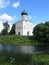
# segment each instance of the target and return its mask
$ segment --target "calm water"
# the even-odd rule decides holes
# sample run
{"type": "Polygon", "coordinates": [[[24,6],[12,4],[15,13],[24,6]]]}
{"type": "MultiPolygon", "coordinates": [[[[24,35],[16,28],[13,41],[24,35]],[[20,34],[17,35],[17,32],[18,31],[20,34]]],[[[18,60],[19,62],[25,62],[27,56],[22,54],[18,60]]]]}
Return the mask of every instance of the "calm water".
{"type": "Polygon", "coordinates": [[[44,45],[32,46],[19,46],[7,45],[0,45],[0,53],[7,52],[8,53],[12,52],[13,53],[49,53],[49,45],[44,45]]]}

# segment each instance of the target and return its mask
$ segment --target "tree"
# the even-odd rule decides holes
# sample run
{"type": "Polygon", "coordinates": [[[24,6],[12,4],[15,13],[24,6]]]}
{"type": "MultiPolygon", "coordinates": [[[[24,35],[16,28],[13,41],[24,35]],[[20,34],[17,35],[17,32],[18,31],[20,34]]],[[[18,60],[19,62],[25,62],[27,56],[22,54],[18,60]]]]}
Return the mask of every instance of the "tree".
{"type": "Polygon", "coordinates": [[[44,23],[38,24],[34,27],[33,33],[33,37],[37,40],[45,43],[49,43],[49,21],[44,23]]]}
{"type": "Polygon", "coordinates": [[[11,35],[15,34],[15,25],[14,23],[9,33],[11,35]]]}
{"type": "Polygon", "coordinates": [[[3,23],[4,28],[1,32],[2,35],[8,35],[9,25],[7,20],[5,23],[3,23]]]}

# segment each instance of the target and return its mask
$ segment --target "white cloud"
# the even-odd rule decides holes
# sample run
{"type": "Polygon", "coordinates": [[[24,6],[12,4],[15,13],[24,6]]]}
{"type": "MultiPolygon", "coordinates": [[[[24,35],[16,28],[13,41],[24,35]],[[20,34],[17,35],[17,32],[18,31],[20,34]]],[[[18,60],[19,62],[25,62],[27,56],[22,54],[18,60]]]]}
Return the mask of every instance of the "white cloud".
{"type": "Polygon", "coordinates": [[[0,21],[0,33],[2,31],[3,27],[2,21],[0,21]]]}
{"type": "MultiPolygon", "coordinates": [[[[14,15],[13,17],[5,13],[1,15],[0,16],[0,33],[4,27],[3,28],[3,24],[5,21],[13,21],[14,19],[14,15]]],[[[10,22],[9,22],[8,23],[10,26],[8,33],[11,29],[12,25],[10,22]]]]}
{"type": "Polygon", "coordinates": [[[19,7],[20,3],[21,2],[15,2],[15,4],[14,2],[12,6],[15,8],[19,7]]]}
{"type": "Polygon", "coordinates": [[[3,20],[8,21],[12,21],[14,18],[11,16],[5,13],[1,15],[0,16],[0,20],[3,21],[3,20]]]}
{"type": "Polygon", "coordinates": [[[12,27],[12,24],[8,22],[9,26],[10,24],[9,31],[8,31],[9,33],[12,27]]]}
{"type": "Polygon", "coordinates": [[[7,7],[10,3],[10,1],[8,0],[0,0],[0,9],[3,8],[7,7]]]}

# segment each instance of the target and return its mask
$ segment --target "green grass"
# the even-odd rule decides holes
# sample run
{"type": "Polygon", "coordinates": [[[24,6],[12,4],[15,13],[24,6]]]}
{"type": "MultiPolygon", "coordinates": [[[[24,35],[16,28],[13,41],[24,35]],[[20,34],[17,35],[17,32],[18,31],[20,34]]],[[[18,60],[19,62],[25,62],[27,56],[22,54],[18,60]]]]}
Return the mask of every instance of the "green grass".
{"type": "Polygon", "coordinates": [[[30,65],[33,63],[34,64],[35,62],[35,65],[37,64],[38,65],[49,65],[49,54],[26,54],[28,55],[22,54],[23,55],[19,54],[21,55],[0,55],[0,65],[30,65]],[[15,60],[12,59],[16,58],[15,59],[15,60]],[[25,63],[26,63],[27,64],[25,64],[25,63]]]}
{"type": "Polygon", "coordinates": [[[36,63],[49,63],[49,54],[33,54],[32,57],[32,61],[36,63]]]}
{"type": "Polygon", "coordinates": [[[32,36],[20,36],[12,35],[9,35],[5,36],[0,36],[0,44],[7,44],[20,45],[36,45],[41,44],[32,38],[34,37],[32,36]]]}

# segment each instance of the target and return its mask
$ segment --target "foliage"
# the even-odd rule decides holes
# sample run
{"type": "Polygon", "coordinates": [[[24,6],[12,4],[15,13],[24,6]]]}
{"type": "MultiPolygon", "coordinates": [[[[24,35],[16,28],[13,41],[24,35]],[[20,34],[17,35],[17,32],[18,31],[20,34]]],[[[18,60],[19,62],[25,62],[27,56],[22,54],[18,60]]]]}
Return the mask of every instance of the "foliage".
{"type": "Polygon", "coordinates": [[[11,35],[15,34],[15,25],[14,23],[9,33],[11,35]]]}
{"type": "Polygon", "coordinates": [[[7,44],[20,45],[38,45],[42,43],[37,42],[39,41],[34,40],[32,36],[21,36],[11,35],[8,35],[4,36],[0,36],[0,44],[7,44]]]}
{"type": "Polygon", "coordinates": [[[49,54],[42,54],[38,53],[40,54],[15,54],[17,55],[10,54],[4,55],[0,55],[0,65],[33,65],[31,64],[36,65],[49,65],[49,54]]]}
{"type": "Polygon", "coordinates": [[[34,38],[39,41],[46,43],[49,43],[49,21],[44,23],[38,24],[34,27],[33,34],[34,38]]]}
{"type": "Polygon", "coordinates": [[[0,64],[5,63],[6,65],[6,63],[10,65],[10,64],[15,65],[27,65],[31,64],[32,60],[31,57],[32,59],[32,55],[28,54],[15,54],[17,55],[12,54],[9,54],[5,55],[1,55],[0,62],[0,64]]]}
{"type": "Polygon", "coordinates": [[[9,26],[8,21],[4,22],[6,23],[3,23],[4,28],[1,32],[2,35],[7,35],[8,34],[9,26]]]}

